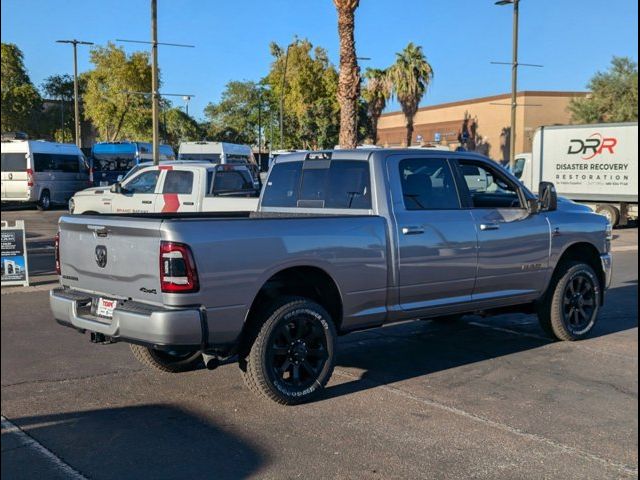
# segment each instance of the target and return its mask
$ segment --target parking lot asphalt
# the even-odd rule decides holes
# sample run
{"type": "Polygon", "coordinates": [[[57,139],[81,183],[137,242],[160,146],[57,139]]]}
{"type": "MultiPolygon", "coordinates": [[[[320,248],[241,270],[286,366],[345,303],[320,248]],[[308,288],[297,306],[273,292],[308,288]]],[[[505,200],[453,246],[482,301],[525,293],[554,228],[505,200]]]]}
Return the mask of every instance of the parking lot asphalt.
{"type": "Polygon", "coordinates": [[[637,229],[616,230],[614,246],[615,279],[592,337],[580,342],[552,342],[545,337],[533,316],[513,315],[485,318],[470,316],[450,324],[427,321],[410,322],[340,337],[336,370],[323,396],[314,403],[286,408],[255,398],[244,386],[236,364],[175,375],[150,372],[135,361],[126,344],[92,345],[87,336],[57,325],[50,316],[46,288],[3,289],[1,306],[2,478],[214,478],[506,478],[638,478],[638,414],[638,274],[637,229]]]}

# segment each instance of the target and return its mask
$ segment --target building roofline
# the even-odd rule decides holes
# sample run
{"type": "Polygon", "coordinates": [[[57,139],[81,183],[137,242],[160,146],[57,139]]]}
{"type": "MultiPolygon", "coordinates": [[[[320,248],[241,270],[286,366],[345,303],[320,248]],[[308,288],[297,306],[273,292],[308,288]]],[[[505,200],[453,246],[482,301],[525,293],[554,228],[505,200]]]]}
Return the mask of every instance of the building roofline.
{"type": "MultiPolygon", "coordinates": [[[[463,105],[499,100],[509,99],[511,95],[510,93],[481,97],[427,106],[419,108],[417,112],[433,110],[463,105]]],[[[536,96],[556,97],[579,96],[585,96],[590,92],[584,91],[546,91],[526,90],[517,92],[517,97],[536,96]]],[[[380,117],[384,117],[402,114],[401,111],[385,112],[380,117]]]]}

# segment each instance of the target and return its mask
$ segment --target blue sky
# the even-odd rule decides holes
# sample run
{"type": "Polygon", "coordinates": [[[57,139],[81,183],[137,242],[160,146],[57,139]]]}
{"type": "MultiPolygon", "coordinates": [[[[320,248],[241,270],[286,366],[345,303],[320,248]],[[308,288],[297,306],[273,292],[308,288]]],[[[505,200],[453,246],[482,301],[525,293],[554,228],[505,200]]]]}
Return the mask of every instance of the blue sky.
{"type": "MultiPolygon", "coordinates": [[[[335,9],[331,0],[158,0],[159,41],[194,44],[194,49],[160,47],[159,58],[165,92],[196,94],[190,105],[190,113],[202,119],[202,110],[209,102],[218,100],[225,84],[231,80],[256,80],[265,75],[272,60],[268,46],[272,40],[285,45],[296,35],[326,48],[333,63],[338,64],[338,42],[335,9]]],[[[395,54],[411,41],[422,46],[435,71],[435,79],[422,104],[427,105],[507,92],[510,88],[509,67],[490,65],[491,60],[509,61],[511,53],[511,7],[495,7],[493,0],[361,0],[356,19],[356,39],[358,55],[372,58],[360,65],[383,68],[394,62],[395,54]]],[[[520,62],[544,64],[544,68],[521,68],[518,89],[539,90],[582,90],[594,71],[605,69],[613,55],[629,56],[637,61],[638,11],[637,2],[629,0],[521,0],[520,62]]],[[[24,52],[26,65],[33,82],[39,86],[44,78],[54,73],[72,73],[72,47],[54,43],[57,38],[76,38],[102,44],[118,38],[148,40],[150,36],[149,0],[1,0],[1,42],[15,42],[24,52]]],[[[79,48],[79,71],[89,70],[88,49],[79,48]]],[[[147,47],[142,45],[122,44],[128,52],[147,47]]]]}

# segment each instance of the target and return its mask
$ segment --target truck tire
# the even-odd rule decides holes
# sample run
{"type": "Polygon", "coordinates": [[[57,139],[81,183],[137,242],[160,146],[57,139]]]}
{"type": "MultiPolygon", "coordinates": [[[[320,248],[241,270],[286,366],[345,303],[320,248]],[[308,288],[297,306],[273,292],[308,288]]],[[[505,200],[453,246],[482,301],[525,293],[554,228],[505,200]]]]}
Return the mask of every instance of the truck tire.
{"type": "Polygon", "coordinates": [[[138,361],[148,367],[167,373],[179,373],[197,369],[202,363],[202,355],[200,351],[177,352],[155,350],[153,348],[130,344],[131,351],[138,361]]]}
{"type": "Polygon", "coordinates": [[[48,210],[51,206],[51,198],[49,190],[46,190],[46,189],[41,192],[40,197],[36,205],[38,210],[43,211],[48,210]]]}
{"type": "Polygon", "coordinates": [[[606,204],[598,204],[596,207],[596,213],[597,213],[606,217],[610,224],[614,227],[618,226],[620,219],[620,212],[618,208],[612,205],[606,204]]]}
{"type": "Polygon", "coordinates": [[[265,316],[266,320],[257,326],[254,333],[255,338],[246,357],[240,359],[244,380],[249,389],[258,395],[284,405],[299,404],[310,400],[320,393],[330,378],[334,368],[334,358],[336,331],[331,317],[322,306],[310,300],[300,297],[288,297],[275,304],[265,316]]]}
{"type": "Polygon", "coordinates": [[[539,306],[538,313],[540,324],[544,331],[555,339],[566,341],[578,340],[586,337],[595,325],[601,301],[601,287],[597,276],[593,269],[587,264],[579,261],[571,261],[558,266],[558,272],[553,276],[551,286],[539,306]]]}

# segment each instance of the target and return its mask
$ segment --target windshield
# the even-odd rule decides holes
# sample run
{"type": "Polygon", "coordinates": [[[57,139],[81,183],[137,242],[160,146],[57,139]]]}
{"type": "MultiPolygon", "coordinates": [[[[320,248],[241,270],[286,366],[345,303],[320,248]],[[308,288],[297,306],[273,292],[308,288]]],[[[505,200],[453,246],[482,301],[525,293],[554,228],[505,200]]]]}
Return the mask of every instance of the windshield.
{"type": "Polygon", "coordinates": [[[93,153],[93,167],[95,172],[107,171],[128,171],[136,165],[136,161],[135,154],[103,154],[93,153]]]}
{"type": "Polygon", "coordinates": [[[192,160],[205,161],[209,161],[213,163],[220,163],[221,159],[221,155],[216,153],[179,153],[179,160],[192,160]]]}

